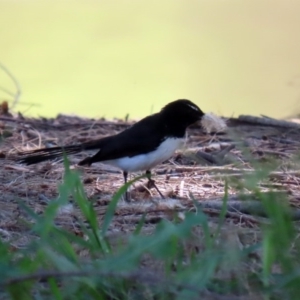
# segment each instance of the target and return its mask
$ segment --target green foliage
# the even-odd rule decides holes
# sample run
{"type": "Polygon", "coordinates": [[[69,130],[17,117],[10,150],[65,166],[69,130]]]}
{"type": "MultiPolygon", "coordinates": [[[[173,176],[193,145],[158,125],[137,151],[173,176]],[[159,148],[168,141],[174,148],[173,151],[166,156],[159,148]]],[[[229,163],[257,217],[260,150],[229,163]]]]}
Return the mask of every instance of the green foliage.
{"type": "Polygon", "coordinates": [[[36,237],[25,248],[12,250],[9,244],[0,239],[0,268],[1,272],[0,285],[0,297],[15,299],[199,299],[215,295],[240,296],[248,294],[250,287],[252,295],[259,295],[264,299],[297,299],[300,292],[299,245],[296,228],[292,221],[286,199],[280,197],[275,193],[261,193],[256,183],[262,179],[266,173],[260,171],[246,180],[244,186],[251,187],[256,196],[262,203],[268,218],[262,227],[263,234],[259,240],[248,247],[238,247],[233,243],[226,241],[223,236],[226,220],[228,193],[228,184],[226,180],[223,204],[215,229],[210,224],[208,218],[194,199],[196,212],[187,212],[182,219],[176,218],[174,222],[167,220],[160,221],[151,235],[142,234],[146,215],[142,216],[133,233],[126,239],[116,244],[111,242],[108,235],[118,203],[124,193],[132,183],[141,177],[129,182],[118,190],[109,204],[105,215],[100,225],[93,204],[86,196],[78,173],[70,170],[68,162],[65,157],[65,171],[63,183],[59,187],[59,197],[51,201],[45,210],[43,215],[39,215],[20,201],[20,206],[33,221],[33,225],[28,224],[36,237]],[[79,224],[82,236],[56,226],[55,219],[59,209],[68,203],[71,198],[79,208],[83,217],[79,224]],[[252,265],[251,256],[258,251],[262,254],[260,262],[252,265]],[[83,251],[89,254],[84,258],[79,254],[83,251]],[[148,261],[147,268],[140,267],[148,261]]]}

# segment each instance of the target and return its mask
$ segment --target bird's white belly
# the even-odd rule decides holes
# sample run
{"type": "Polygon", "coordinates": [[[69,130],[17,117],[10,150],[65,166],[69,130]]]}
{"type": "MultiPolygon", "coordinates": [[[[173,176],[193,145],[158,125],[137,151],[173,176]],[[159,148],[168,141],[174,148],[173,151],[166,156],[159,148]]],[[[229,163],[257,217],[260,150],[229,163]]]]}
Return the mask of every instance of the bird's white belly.
{"type": "Polygon", "coordinates": [[[168,138],[155,150],[146,154],[143,154],[131,157],[126,157],[120,158],[115,160],[103,161],[103,163],[109,164],[119,168],[124,171],[131,172],[150,170],[151,169],[158,164],[168,159],[172,156],[176,149],[183,145],[185,139],[181,138],[168,138]]]}

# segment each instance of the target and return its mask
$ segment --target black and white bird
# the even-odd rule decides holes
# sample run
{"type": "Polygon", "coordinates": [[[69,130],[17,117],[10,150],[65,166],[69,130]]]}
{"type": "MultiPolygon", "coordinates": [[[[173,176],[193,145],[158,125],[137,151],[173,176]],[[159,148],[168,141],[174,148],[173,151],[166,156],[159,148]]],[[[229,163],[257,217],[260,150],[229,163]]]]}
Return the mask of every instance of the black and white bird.
{"type": "Polygon", "coordinates": [[[159,112],[144,118],[125,130],[115,135],[109,136],[96,140],[80,144],[49,148],[39,149],[20,153],[19,162],[29,165],[61,157],[65,154],[74,154],[86,150],[98,150],[97,153],[80,161],[78,165],[90,165],[97,162],[105,163],[117,167],[123,171],[124,181],[127,182],[127,177],[129,172],[145,171],[150,182],[155,183],[151,178],[151,169],[157,165],[169,159],[173,154],[184,142],[187,127],[202,119],[204,114],[200,108],[191,101],[184,99],[179,99],[168,104],[159,112]]]}

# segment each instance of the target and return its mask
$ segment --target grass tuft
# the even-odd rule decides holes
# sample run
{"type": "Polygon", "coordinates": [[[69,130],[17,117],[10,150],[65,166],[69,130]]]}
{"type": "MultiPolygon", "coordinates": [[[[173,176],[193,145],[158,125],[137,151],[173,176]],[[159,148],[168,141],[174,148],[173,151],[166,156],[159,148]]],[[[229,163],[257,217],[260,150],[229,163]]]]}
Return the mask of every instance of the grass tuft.
{"type": "Polygon", "coordinates": [[[299,266],[300,248],[297,228],[291,219],[291,210],[283,194],[273,193],[262,193],[257,184],[269,174],[259,169],[256,174],[239,182],[242,191],[246,188],[254,193],[265,209],[266,216],[261,223],[256,240],[247,244],[241,244],[241,234],[245,228],[230,227],[227,221],[227,211],[229,182],[225,180],[223,205],[219,215],[212,226],[210,219],[193,198],[195,210],[173,218],[161,220],[150,234],[143,231],[147,214],[142,215],[131,234],[124,236],[120,234],[116,243],[111,237],[111,226],[120,200],[125,191],[136,181],[145,176],[138,177],[121,187],[112,198],[103,218],[99,220],[92,201],[86,197],[78,172],[70,170],[66,156],[64,162],[65,171],[63,181],[59,188],[59,198],[51,200],[41,216],[19,200],[19,206],[28,215],[25,221],[35,236],[24,248],[12,249],[10,244],[0,239],[0,265],[1,273],[0,284],[1,288],[0,297],[15,299],[221,299],[226,296],[230,299],[237,299],[248,296],[244,299],[296,299],[300,293],[300,272],[299,266]],[[79,226],[77,234],[56,225],[56,219],[59,209],[71,201],[79,207],[82,217],[78,222],[79,226]]]}

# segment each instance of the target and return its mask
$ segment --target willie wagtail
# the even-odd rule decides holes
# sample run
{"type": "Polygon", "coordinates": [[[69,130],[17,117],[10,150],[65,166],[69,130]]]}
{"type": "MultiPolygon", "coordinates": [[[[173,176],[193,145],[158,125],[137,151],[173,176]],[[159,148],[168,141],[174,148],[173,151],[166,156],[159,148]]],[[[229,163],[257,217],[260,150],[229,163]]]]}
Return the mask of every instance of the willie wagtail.
{"type": "MultiPolygon", "coordinates": [[[[158,190],[151,178],[151,169],[158,164],[170,158],[173,154],[184,142],[185,132],[187,127],[201,119],[204,115],[200,108],[191,101],[185,99],[181,99],[172,102],[163,107],[160,112],[146,117],[125,130],[115,135],[110,136],[84,143],[59,147],[39,149],[20,153],[21,157],[17,160],[28,165],[60,157],[64,154],[72,154],[87,150],[99,150],[92,156],[84,159],[77,164],[79,165],[90,165],[97,162],[101,162],[115,166],[122,170],[125,183],[129,172],[145,171],[149,180],[154,186],[158,190]]],[[[127,193],[124,198],[127,199],[127,193]]],[[[162,197],[162,194],[158,191],[162,197]]]]}

